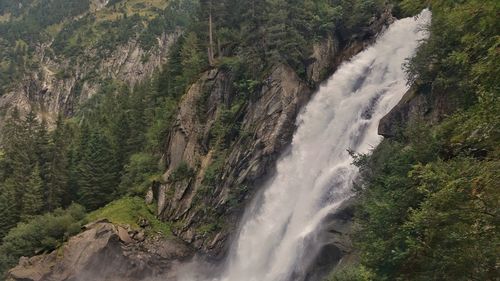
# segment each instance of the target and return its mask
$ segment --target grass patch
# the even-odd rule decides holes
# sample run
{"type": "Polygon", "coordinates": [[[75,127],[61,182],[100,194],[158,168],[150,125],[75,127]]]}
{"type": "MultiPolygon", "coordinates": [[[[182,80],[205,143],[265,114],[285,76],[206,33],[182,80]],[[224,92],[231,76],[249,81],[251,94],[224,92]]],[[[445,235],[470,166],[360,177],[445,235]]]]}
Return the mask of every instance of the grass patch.
{"type": "Polygon", "coordinates": [[[114,201],[103,207],[87,215],[87,220],[90,222],[102,219],[106,219],[115,224],[122,225],[128,225],[133,229],[140,229],[138,222],[140,218],[144,218],[148,220],[150,224],[150,227],[146,228],[146,234],[150,234],[160,232],[166,236],[172,236],[171,228],[171,224],[163,222],[157,219],[154,214],[155,205],[147,205],[142,198],[136,197],[125,197],[114,201]]]}

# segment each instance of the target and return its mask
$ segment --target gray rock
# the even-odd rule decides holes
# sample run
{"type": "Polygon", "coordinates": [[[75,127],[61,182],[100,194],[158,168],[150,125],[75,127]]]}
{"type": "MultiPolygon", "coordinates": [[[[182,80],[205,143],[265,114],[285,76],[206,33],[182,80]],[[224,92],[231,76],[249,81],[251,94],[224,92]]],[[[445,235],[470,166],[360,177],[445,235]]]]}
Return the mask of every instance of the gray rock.
{"type": "Polygon", "coordinates": [[[432,124],[441,120],[446,116],[454,111],[458,106],[460,98],[456,95],[453,97],[435,89],[426,94],[422,91],[418,89],[418,85],[415,85],[409,89],[398,104],[385,116],[380,121],[378,129],[378,134],[387,137],[395,137],[409,124],[416,122],[424,122],[432,124]]]}
{"type": "MultiPolygon", "coordinates": [[[[143,243],[131,240],[125,228],[116,226],[107,222],[97,222],[88,226],[85,231],[69,240],[63,247],[48,254],[27,258],[23,257],[17,266],[9,271],[7,280],[22,281],[125,281],[133,281],[144,280],[150,277],[161,276],[168,280],[169,276],[176,275],[172,266],[175,260],[185,260],[191,257],[193,251],[178,240],[164,238],[157,236],[142,239],[143,243]],[[125,233],[128,239],[121,237],[125,233]]],[[[140,236],[144,236],[143,230],[140,236]]]]}
{"type": "MultiPolygon", "coordinates": [[[[26,73],[14,87],[0,97],[0,109],[7,112],[16,106],[22,114],[29,112],[33,108],[39,117],[43,117],[50,126],[54,124],[59,113],[71,115],[75,112],[75,108],[99,91],[102,80],[92,78],[96,74],[103,79],[111,78],[126,82],[131,86],[152,76],[153,72],[164,64],[170,47],[180,34],[180,30],[169,34],[162,34],[157,39],[158,45],[150,51],[143,50],[138,41],[132,40],[118,47],[110,54],[102,59],[95,49],[86,49],[83,56],[92,59],[73,61],[62,58],[53,58],[45,54],[51,51],[50,43],[39,45],[33,54],[33,59],[41,66],[26,73]],[[147,61],[142,60],[144,56],[150,57],[147,61]],[[64,77],[60,77],[57,73],[65,73],[64,77]]],[[[108,0],[95,0],[98,8],[105,4],[108,0]]],[[[2,126],[5,114],[0,114],[0,129],[2,126]]]]}

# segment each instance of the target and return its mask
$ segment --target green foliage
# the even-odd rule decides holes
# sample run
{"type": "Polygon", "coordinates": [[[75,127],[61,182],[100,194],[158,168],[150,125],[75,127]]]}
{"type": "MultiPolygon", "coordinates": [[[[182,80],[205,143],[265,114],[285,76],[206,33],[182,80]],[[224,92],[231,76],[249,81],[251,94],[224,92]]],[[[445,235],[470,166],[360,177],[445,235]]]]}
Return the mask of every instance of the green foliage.
{"type": "Polygon", "coordinates": [[[108,140],[102,133],[97,131],[92,133],[89,137],[89,141],[83,148],[81,159],[77,168],[79,175],[78,181],[79,191],[79,201],[91,210],[101,207],[112,200],[119,178],[118,170],[111,146],[108,140]]]}
{"type": "Polygon", "coordinates": [[[181,64],[183,68],[183,75],[185,79],[188,83],[193,82],[197,77],[201,71],[203,64],[203,59],[196,34],[190,32],[186,37],[183,43],[181,50],[181,64]]]}
{"type": "Polygon", "coordinates": [[[171,181],[175,182],[180,181],[191,178],[195,175],[195,171],[185,162],[181,162],[178,166],[172,173],[169,178],[171,181]]]}
{"type": "Polygon", "coordinates": [[[22,198],[21,220],[26,221],[30,219],[34,216],[41,213],[43,209],[44,205],[43,199],[43,182],[40,176],[40,170],[37,165],[33,170],[28,181],[26,188],[25,194],[22,198]]]}
{"type": "Polygon", "coordinates": [[[11,267],[16,264],[21,256],[31,256],[35,254],[53,250],[60,245],[71,236],[79,232],[85,215],[85,211],[83,207],[75,204],[68,207],[66,210],[58,209],[53,212],[41,216],[37,216],[25,223],[20,223],[5,236],[0,247],[0,271],[2,275],[11,267]]]}
{"type": "Polygon", "coordinates": [[[139,229],[140,227],[138,223],[140,219],[146,219],[149,221],[151,228],[147,229],[147,234],[161,233],[166,236],[171,236],[170,224],[158,220],[155,215],[155,205],[146,205],[143,198],[135,197],[125,197],[118,200],[114,201],[103,207],[87,215],[87,221],[94,221],[102,219],[106,219],[115,224],[126,226],[127,225],[134,229],[139,229]]]}
{"type": "Polygon", "coordinates": [[[20,119],[18,111],[14,110],[6,123],[3,133],[4,153],[0,165],[2,171],[0,179],[0,190],[3,195],[1,199],[0,206],[3,210],[4,221],[0,227],[0,233],[1,237],[21,219],[25,220],[46,211],[51,211],[62,206],[67,206],[72,202],[64,199],[67,195],[65,176],[66,166],[65,146],[63,141],[66,136],[63,130],[63,124],[58,122],[53,132],[48,134],[45,123],[38,121],[33,113],[29,113],[24,119],[20,119]]]}
{"type": "Polygon", "coordinates": [[[337,269],[328,276],[324,281],[370,281],[375,280],[373,274],[368,271],[367,269],[362,266],[356,265],[358,266],[349,266],[337,269]]]}
{"type": "Polygon", "coordinates": [[[223,167],[224,169],[224,164],[226,159],[226,155],[225,151],[215,151],[215,156],[214,154],[211,162],[210,165],[206,168],[204,176],[203,183],[207,185],[208,186],[212,186],[212,188],[216,184],[218,179],[220,178],[223,167]]]}
{"type": "MultiPolygon", "coordinates": [[[[492,159],[479,160],[468,156],[458,156],[446,161],[436,157],[449,151],[446,140],[434,157],[426,156],[425,152],[432,152],[436,145],[417,137],[414,141],[404,145],[397,142],[385,141],[376,149],[367,164],[363,166],[367,188],[362,193],[362,200],[358,216],[362,227],[357,239],[362,255],[363,264],[375,272],[378,280],[458,280],[476,278],[483,280],[492,280],[495,273],[495,249],[489,245],[498,243],[498,234],[494,227],[498,216],[497,207],[500,195],[494,184],[500,180],[494,171],[498,170],[499,161],[492,159]],[[418,142],[420,149],[414,149],[418,142]]],[[[422,132],[421,136],[433,134],[428,130],[422,132]]]]}
{"type": "Polygon", "coordinates": [[[408,74],[411,84],[415,82],[423,89],[431,89],[435,92],[443,91],[451,93],[449,98],[456,99],[465,107],[473,101],[478,99],[480,94],[492,94],[498,92],[498,84],[496,80],[500,73],[500,67],[493,62],[499,60],[499,55],[497,51],[500,40],[498,33],[498,23],[497,12],[499,7],[498,2],[493,0],[485,1],[472,0],[466,1],[436,1],[430,1],[433,13],[433,21],[430,28],[431,37],[420,49],[417,54],[410,62],[408,66],[408,74]]]}
{"type": "Polygon", "coordinates": [[[158,161],[157,157],[147,153],[141,152],[132,155],[128,163],[124,168],[124,173],[121,179],[119,190],[121,194],[131,194],[144,195],[147,188],[151,186],[153,182],[159,178],[161,171],[159,170],[158,161]]]}
{"type": "Polygon", "coordinates": [[[402,135],[392,140],[384,140],[371,156],[358,158],[357,164],[361,166],[364,188],[360,190],[360,202],[357,216],[360,227],[355,240],[361,254],[361,265],[374,274],[373,280],[494,280],[498,277],[497,260],[499,240],[498,225],[498,207],[500,193],[497,187],[499,181],[500,105],[498,101],[498,85],[493,80],[493,76],[499,77],[498,67],[493,64],[498,55],[491,51],[497,47],[498,36],[497,1],[455,1],[433,0],[427,1],[401,1],[401,8],[406,12],[415,11],[427,3],[431,5],[433,15],[430,40],[421,47],[415,58],[410,61],[408,66],[411,82],[418,86],[419,93],[433,96],[447,94],[448,103],[458,109],[455,113],[432,126],[415,123],[407,124],[402,135]]]}
{"type": "Polygon", "coordinates": [[[293,67],[300,76],[304,76],[308,58],[311,54],[311,47],[314,42],[328,37],[338,33],[343,36],[342,40],[350,40],[351,33],[361,31],[369,22],[372,17],[384,8],[385,1],[371,0],[345,0],[308,0],[304,1],[266,0],[245,1],[241,0],[230,0],[217,1],[207,0],[202,2],[198,13],[199,21],[192,28],[204,42],[203,50],[212,49],[216,63],[222,61],[224,57],[237,57],[244,67],[246,79],[253,80],[262,80],[273,68],[277,63],[284,63],[293,67]],[[213,43],[209,42],[209,24],[212,18],[212,33],[213,43]]]}
{"type": "Polygon", "coordinates": [[[216,223],[210,223],[199,226],[196,230],[196,232],[201,235],[205,235],[216,232],[217,231],[221,229],[221,226],[216,223]]]}

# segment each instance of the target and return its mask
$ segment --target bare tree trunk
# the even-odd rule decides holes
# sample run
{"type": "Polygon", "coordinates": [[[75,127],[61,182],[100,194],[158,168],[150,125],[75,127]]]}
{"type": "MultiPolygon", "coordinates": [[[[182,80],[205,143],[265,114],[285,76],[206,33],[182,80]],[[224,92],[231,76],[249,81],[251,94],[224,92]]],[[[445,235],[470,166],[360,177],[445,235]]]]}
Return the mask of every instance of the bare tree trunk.
{"type": "Polygon", "coordinates": [[[213,66],[214,64],[214,51],[213,32],[212,13],[212,1],[210,1],[209,14],[209,41],[208,54],[208,58],[210,66],[213,66]]]}
{"type": "Polygon", "coordinates": [[[222,52],[220,38],[217,38],[217,44],[218,58],[222,58],[222,52]]]}

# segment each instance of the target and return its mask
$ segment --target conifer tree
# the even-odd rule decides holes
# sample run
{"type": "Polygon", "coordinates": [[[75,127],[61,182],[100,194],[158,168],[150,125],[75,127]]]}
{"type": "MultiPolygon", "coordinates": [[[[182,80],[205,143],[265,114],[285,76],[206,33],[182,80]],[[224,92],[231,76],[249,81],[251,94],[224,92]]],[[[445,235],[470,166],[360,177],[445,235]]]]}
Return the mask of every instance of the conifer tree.
{"type": "Polygon", "coordinates": [[[33,113],[28,114],[24,121],[21,121],[18,110],[14,110],[10,118],[7,120],[4,132],[5,134],[5,141],[4,141],[6,173],[7,179],[5,183],[9,190],[8,192],[14,192],[14,197],[13,202],[18,212],[22,208],[21,199],[25,191],[25,187],[27,186],[27,180],[31,172],[36,159],[34,152],[34,136],[29,134],[34,132],[36,125],[36,120],[33,113]]]}
{"type": "Polygon", "coordinates": [[[91,133],[88,145],[83,152],[83,154],[78,166],[78,172],[79,200],[87,209],[92,210],[101,207],[111,200],[119,182],[119,172],[116,166],[113,151],[109,142],[104,134],[98,130],[91,133]]]}
{"type": "Polygon", "coordinates": [[[18,202],[15,188],[17,188],[12,179],[8,179],[3,182],[0,182],[0,237],[4,237],[9,230],[16,225],[19,220],[20,213],[18,206],[18,202]]]}
{"type": "Polygon", "coordinates": [[[62,116],[59,116],[56,123],[56,127],[51,134],[51,141],[49,147],[50,156],[47,160],[46,167],[47,167],[45,176],[46,186],[46,194],[47,210],[51,211],[64,205],[66,206],[72,203],[62,199],[67,198],[67,189],[69,173],[68,167],[67,144],[65,139],[64,126],[62,116]]]}
{"type": "Polygon", "coordinates": [[[30,176],[22,198],[21,220],[27,221],[42,212],[44,206],[43,197],[43,184],[42,179],[40,176],[40,170],[38,165],[36,165],[32,172],[30,176]]]}

